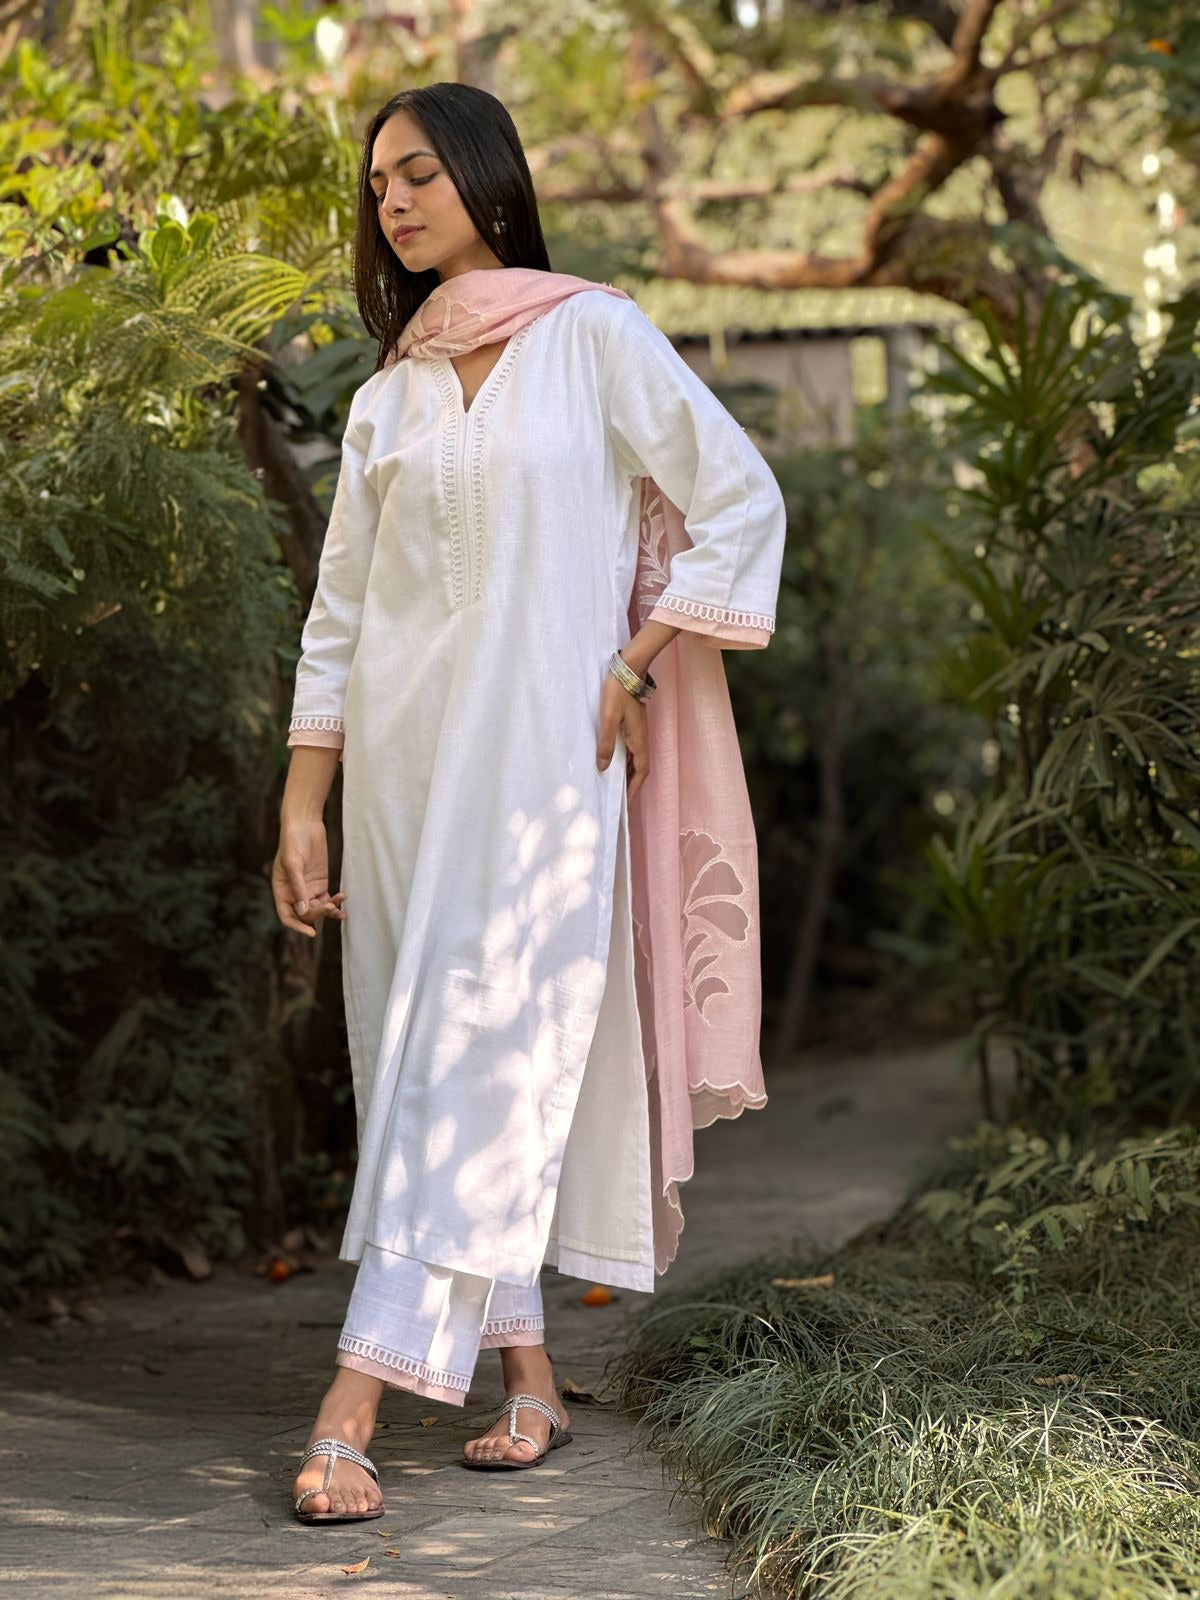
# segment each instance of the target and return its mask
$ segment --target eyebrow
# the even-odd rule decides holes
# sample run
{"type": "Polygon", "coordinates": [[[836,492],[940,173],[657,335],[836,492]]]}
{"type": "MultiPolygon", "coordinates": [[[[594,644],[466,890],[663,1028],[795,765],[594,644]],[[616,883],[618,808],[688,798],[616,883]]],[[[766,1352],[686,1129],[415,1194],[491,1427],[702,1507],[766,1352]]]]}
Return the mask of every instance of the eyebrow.
{"type": "MultiPolygon", "coordinates": [[[[411,152],[395,161],[392,165],[395,170],[399,170],[408,162],[421,156],[429,156],[437,159],[435,152],[425,149],[419,149],[411,152]]],[[[386,175],[386,166],[377,166],[372,168],[369,174],[369,181],[373,181],[377,178],[386,175]]]]}

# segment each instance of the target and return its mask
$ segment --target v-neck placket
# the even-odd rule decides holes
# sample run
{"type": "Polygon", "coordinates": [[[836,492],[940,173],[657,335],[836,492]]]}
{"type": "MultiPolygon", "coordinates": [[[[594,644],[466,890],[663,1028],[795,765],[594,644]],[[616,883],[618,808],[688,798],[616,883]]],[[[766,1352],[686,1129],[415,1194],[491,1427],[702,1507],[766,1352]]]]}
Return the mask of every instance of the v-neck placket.
{"type": "Polygon", "coordinates": [[[443,438],[442,470],[451,554],[452,604],[456,611],[482,600],[485,525],[483,451],[488,415],[531,328],[539,317],[523,325],[509,339],[501,355],[476,392],[467,408],[460,379],[449,357],[436,358],[432,371],[446,406],[448,421],[443,438]]]}

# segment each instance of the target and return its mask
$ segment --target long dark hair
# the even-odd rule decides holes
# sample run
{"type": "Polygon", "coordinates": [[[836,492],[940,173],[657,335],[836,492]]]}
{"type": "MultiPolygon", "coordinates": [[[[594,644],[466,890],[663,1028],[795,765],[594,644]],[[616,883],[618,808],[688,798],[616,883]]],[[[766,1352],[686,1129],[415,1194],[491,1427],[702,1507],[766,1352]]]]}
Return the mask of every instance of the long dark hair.
{"type": "Polygon", "coordinates": [[[353,275],[357,305],[364,324],[379,343],[378,365],[382,365],[409,319],[441,281],[436,269],[410,273],[391,249],[379,225],[376,199],[369,180],[373,147],[381,127],[397,112],[406,111],[421,124],[434,151],[448,172],[477,231],[504,266],[551,270],[531,176],[514,122],[502,103],[488,92],[469,85],[443,82],[400,92],[373,116],[365,132],[359,175],[353,275]],[[507,229],[497,234],[491,227],[500,206],[507,229]]]}

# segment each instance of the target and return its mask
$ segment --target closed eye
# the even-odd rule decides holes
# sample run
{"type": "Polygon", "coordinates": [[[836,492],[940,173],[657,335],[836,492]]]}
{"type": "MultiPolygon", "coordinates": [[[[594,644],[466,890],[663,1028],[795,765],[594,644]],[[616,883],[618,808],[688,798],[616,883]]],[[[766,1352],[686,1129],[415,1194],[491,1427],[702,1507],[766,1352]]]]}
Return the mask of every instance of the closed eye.
{"type": "MultiPolygon", "coordinates": [[[[408,180],[411,186],[422,186],[430,182],[439,175],[435,173],[424,177],[414,178],[408,180]]],[[[386,197],[386,191],[373,190],[377,204],[382,204],[386,197]]]]}

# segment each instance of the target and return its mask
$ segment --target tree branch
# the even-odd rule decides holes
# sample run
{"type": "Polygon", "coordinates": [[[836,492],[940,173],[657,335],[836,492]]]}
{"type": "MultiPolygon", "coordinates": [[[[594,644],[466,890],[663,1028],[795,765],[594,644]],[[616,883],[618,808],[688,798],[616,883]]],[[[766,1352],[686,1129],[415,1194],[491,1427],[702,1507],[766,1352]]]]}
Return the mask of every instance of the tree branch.
{"type": "Polygon", "coordinates": [[[902,170],[876,192],[868,209],[865,225],[866,253],[877,260],[886,251],[888,237],[895,233],[896,224],[902,224],[932,192],[939,188],[962,162],[962,154],[941,136],[930,135],[920,141],[902,170]]]}
{"type": "MultiPolygon", "coordinates": [[[[799,74],[755,74],[727,94],[717,111],[718,121],[811,105],[838,105],[885,114],[917,130],[921,136],[898,172],[870,194],[859,253],[833,257],[816,251],[709,249],[686,204],[705,198],[749,198],[752,191],[775,193],[769,185],[725,184],[715,190],[696,183],[672,182],[674,160],[657,116],[656,69],[648,28],[633,30],[627,61],[646,181],[639,197],[652,206],[662,251],[658,274],[701,284],[741,285],[769,289],[804,288],[902,287],[934,295],[972,310],[985,301],[1004,325],[1013,326],[1021,293],[1035,303],[1046,288],[1040,276],[1000,269],[993,260],[993,228],[984,220],[949,220],[923,215],[922,206],[963,164],[983,155],[995,175],[1008,214],[1044,231],[1039,195],[1048,169],[1022,160],[1015,147],[996,140],[1004,117],[994,99],[996,72],[981,61],[986,38],[1002,0],[966,0],[949,42],[954,57],[945,69],[924,81],[904,85],[870,73],[854,79],[806,80],[799,74]]],[[[810,175],[805,187],[839,186],[840,175],[810,175]]],[[[868,185],[844,184],[868,193],[868,185]]]]}
{"type": "Polygon", "coordinates": [[[740,85],[726,97],[718,116],[724,121],[741,119],[769,110],[793,111],[815,106],[839,106],[862,113],[879,112],[922,132],[937,133],[960,139],[983,140],[1004,117],[993,97],[991,75],[979,69],[971,81],[946,75],[917,85],[903,85],[871,75],[854,79],[805,80],[798,74],[782,78],[757,75],[740,85]]]}
{"type": "Polygon", "coordinates": [[[899,287],[938,296],[969,309],[984,299],[1004,322],[1016,321],[1017,284],[1012,273],[1000,271],[991,260],[992,231],[986,223],[933,219],[914,213],[879,226],[859,257],[834,257],[797,251],[737,250],[709,251],[676,200],[659,200],[655,211],[664,255],[654,268],[660,276],[711,285],[735,285],[765,289],[899,287]]]}
{"type": "MultiPolygon", "coordinates": [[[[701,179],[678,183],[669,180],[660,185],[660,194],[692,203],[733,202],[787,195],[806,194],[831,189],[843,190],[869,197],[875,192],[868,183],[846,171],[808,174],[780,181],[701,179]]],[[[644,186],[631,183],[618,183],[613,185],[591,184],[540,187],[538,193],[540,202],[572,203],[595,201],[618,203],[644,202],[647,198],[644,186]]]]}
{"type": "Polygon", "coordinates": [[[951,49],[954,59],[951,65],[939,78],[945,89],[961,88],[977,75],[981,66],[981,54],[983,42],[1001,0],[967,0],[951,42],[951,49]]]}

